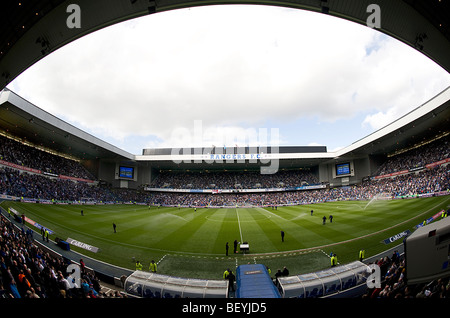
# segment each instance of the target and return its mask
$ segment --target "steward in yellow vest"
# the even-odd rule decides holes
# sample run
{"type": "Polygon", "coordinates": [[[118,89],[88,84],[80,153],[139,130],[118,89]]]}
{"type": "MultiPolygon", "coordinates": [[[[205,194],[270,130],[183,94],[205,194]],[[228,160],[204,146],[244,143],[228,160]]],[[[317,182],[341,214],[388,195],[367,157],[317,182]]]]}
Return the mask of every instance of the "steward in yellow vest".
{"type": "Polygon", "coordinates": [[[365,256],[365,250],[361,249],[359,252],[359,260],[362,262],[365,256]]]}
{"type": "Polygon", "coordinates": [[[156,272],[157,270],[157,265],[153,259],[150,264],[149,268],[151,272],[156,272]]]}
{"type": "Polygon", "coordinates": [[[331,258],[331,267],[333,267],[337,265],[337,258],[336,254],[333,254],[331,258]]]}

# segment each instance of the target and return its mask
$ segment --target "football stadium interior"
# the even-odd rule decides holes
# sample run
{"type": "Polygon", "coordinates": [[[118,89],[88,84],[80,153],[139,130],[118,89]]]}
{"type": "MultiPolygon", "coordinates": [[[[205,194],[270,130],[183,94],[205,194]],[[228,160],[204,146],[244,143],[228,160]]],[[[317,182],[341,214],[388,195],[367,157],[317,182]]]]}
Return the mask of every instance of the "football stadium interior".
{"type": "MultiPolygon", "coordinates": [[[[37,2],[15,1],[2,2],[0,48],[0,249],[1,255],[0,298],[132,298],[264,298],[368,297],[373,298],[413,297],[430,298],[450,297],[450,220],[447,216],[450,205],[450,87],[420,106],[412,105],[410,112],[388,125],[340,150],[331,153],[325,146],[281,146],[142,149],[142,154],[132,154],[91,135],[32,104],[6,87],[13,79],[51,52],[89,33],[128,19],[170,10],[200,5],[235,4],[263,4],[310,10],[365,24],[368,5],[375,1],[309,0],[272,1],[100,0],[75,1],[83,10],[83,23],[81,28],[66,28],[67,8],[73,1],[46,0],[37,2]]],[[[450,3],[446,1],[376,0],[386,13],[380,31],[410,45],[450,72],[450,3]]]]}

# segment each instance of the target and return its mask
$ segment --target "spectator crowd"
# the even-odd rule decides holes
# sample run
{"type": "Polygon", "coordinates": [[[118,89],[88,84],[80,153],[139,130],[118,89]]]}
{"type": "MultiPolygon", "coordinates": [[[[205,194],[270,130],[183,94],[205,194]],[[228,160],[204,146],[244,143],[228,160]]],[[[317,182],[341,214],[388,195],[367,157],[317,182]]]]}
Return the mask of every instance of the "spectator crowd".
{"type": "Polygon", "coordinates": [[[388,159],[382,163],[374,175],[383,175],[396,172],[424,167],[425,165],[445,159],[450,158],[450,134],[439,139],[416,148],[405,151],[397,155],[389,157],[388,159]]]}
{"type": "Polygon", "coordinates": [[[93,180],[95,179],[81,164],[74,160],[72,160],[23,144],[19,142],[0,135],[0,159],[10,163],[38,170],[55,175],[63,175],[71,177],[93,180]]]}
{"type": "Polygon", "coordinates": [[[207,171],[189,171],[175,172],[161,171],[156,179],[152,183],[151,187],[158,188],[187,189],[248,189],[271,188],[284,187],[288,188],[299,187],[305,184],[319,184],[318,177],[309,170],[299,169],[294,170],[281,170],[274,174],[262,174],[258,171],[223,171],[217,172],[207,171]]]}
{"type": "Polygon", "coordinates": [[[381,258],[374,263],[380,267],[382,283],[380,287],[368,288],[365,293],[360,297],[365,298],[420,298],[430,298],[434,299],[439,298],[450,298],[450,282],[449,277],[441,278],[424,283],[418,284],[407,284],[405,277],[405,272],[406,268],[404,255],[400,255],[396,250],[390,258],[388,256],[381,258]]]}
{"type": "Polygon", "coordinates": [[[308,204],[342,200],[369,200],[379,194],[387,194],[391,197],[414,196],[422,194],[432,193],[446,191],[450,190],[450,174],[448,166],[437,166],[437,167],[419,172],[398,176],[394,178],[387,178],[375,180],[369,180],[357,185],[315,190],[270,192],[255,193],[223,194],[189,193],[157,192],[153,192],[147,195],[148,204],[160,205],[205,206],[258,206],[291,205],[308,204]]]}
{"type": "Polygon", "coordinates": [[[0,298],[78,298],[122,298],[123,294],[116,292],[112,292],[108,294],[101,291],[99,279],[91,272],[85,270],[85,267],[81,266],[81,278],[78,286],[76,280],[67,272],[67,268],[71,261],[60,257],[53,257],[37,245],[33,240],[31,231],[26,232],[22,229],[17,228],[4,216],[0,214],[0,298]]]}
{"type": "MultiPolygon", "coordinates": [[[[180,172],[161,172],[150,186],[152,188],[199,189],[236,189],[231,193],[183,193],[156,191],[151,192],[140,189],[115,189],[102,185],[97,185],[24,172],[10,167],[0,165],[0,194],[33,199],[70,201],[75,202],[85,198],[99,202],[137,202],[152,205],[195,206],[199,207],[216,206],[261,206],[306,204],[340,200],[369,200],[375,196],[381,194],[393,197],[412,196],[450,190],[450,175],[447,163],[429,168],[425,168],[409,173],[399,175],[394,178],[367,178],[361,184],[343,187],[309,190],[294,190],[294,188],[307,184],[318,184],[318,177],[309,169],[282,170],[272,175],[263,175],[253,171],[229,172],[194,172],[190,171],[180,172]],[[241,189],[256,189],[259,188],[285,188],[290,191],[266,192],[237,192],[241,189]]],[[[48,171],[66,174],[81,178],[92,178],[80,163],[32,148],[0,136],[0,157],[6,161],[48,171]]],[[[419,148],[411,150],[390,158],[377,171],[384,174],[418,167],[424,167],[426,164],[449,158],[449,137],[447,136],[419,148]]]]}

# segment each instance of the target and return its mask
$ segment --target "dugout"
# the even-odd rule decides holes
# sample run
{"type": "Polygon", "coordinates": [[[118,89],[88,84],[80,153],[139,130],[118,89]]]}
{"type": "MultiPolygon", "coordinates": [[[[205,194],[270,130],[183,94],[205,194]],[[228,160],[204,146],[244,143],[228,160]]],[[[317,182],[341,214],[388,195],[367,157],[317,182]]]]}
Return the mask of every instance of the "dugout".
{"type": "Polygon", "coordinates": [[[226,298],[228,295],[228,280],[210,280],[176,277],[149,272],[141,271],[136,271],[126,278],[124,286],[124,291],[129,294],[139,297],[148,298],[226,298]]]}
{"type": "Polygon", "coordinates": [[[249,264],[245,265],[241,265],[237,267],[236,272],[237,272],[236,279],[237,288],[236,293],[236,298],[281,298],[280,294],[273,282],[265,266],[261,264],[249,264]]]}
{"type": "Polygon", "coordinates": [[[365,282],[368,274],[367,268],[369,267],[361,262],[357,261],[351,263],[312,273],[298,275],[278,278],[279,287],[283,298],[313,298],[326,296],[346,290],[365,282]]]}

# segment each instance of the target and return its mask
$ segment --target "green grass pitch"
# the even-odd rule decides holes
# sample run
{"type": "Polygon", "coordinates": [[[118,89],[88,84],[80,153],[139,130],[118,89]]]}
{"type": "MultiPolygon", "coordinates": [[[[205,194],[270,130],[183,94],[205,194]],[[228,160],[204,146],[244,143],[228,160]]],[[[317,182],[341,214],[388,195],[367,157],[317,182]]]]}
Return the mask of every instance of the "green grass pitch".
{"type": "Polygon", "coordinates": [[[140,260],[146,270],[152,259],[158,262],[158,272],[175,276],[198,278],[220,279],[224,269],[248,263],[261,263],[270,267],[273,273],[285,265],[293,275],[325,269],[330,265],[328,255],[332,252],[337,254],[339,263],[351,262],[357,259],[358,251],[363,247],[366,251],[366,258],[375,255],[393,246],[382,243],[384,239],[408,229],[413,231],[414,226],[443,209],[449,209],[450,195],[441,197],[384,201],[343,201],[318,204],[272,208],[251,208],[203,209],[163,207],[159,208],[136,205],[50,205],[10,202],[5,201],[0,205],[6,209],[10,206],[31,219],[55,231],[53,238],[58,237],[64,240],[69,237],[100,248],[99,252],[95,253],[72,247],[84,255],[123,267],[134,269],[134,260],[140,260]],[[250,245],[249,254],[233,253],[233,240],[241,242],[247,241],[250,245]],[[225,255],[225,242],[229,243],[229,256],[225,255]],[[284,243],[281,239],[281,229],[285,232],[284,243]],[[113,232],[113,221],[117,226],[117,233],[113,232]],[[326,224],[322,224],[323,215],[327,217],[326,224]],[[333,215],[333,223],[329,219],[329,215],[333,215]]]}

